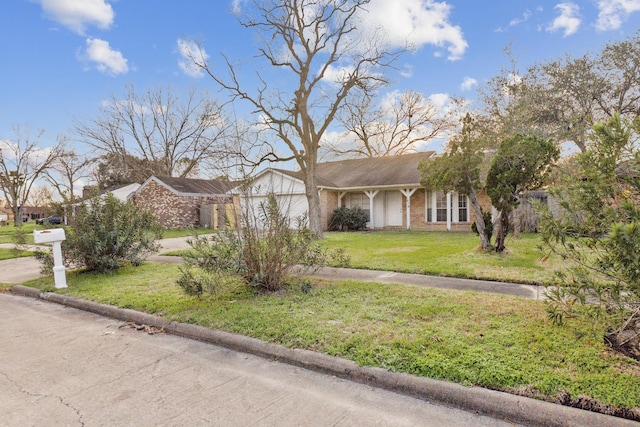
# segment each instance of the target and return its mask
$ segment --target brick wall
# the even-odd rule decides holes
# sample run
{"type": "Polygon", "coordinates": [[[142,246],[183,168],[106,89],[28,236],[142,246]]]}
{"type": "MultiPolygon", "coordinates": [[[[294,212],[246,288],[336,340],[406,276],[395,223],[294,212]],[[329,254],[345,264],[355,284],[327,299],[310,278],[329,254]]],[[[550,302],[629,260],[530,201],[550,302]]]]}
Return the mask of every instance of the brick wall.
{"type": "Polygon", "coordinates": [[[338,193],[334,191],[322,190],[324,191],[320,191],[321,220],[321,222],[325,231],[328,229],[330,219],[333,213],[338,206],[338,193]]]}
{"type": "Polygon", "coordinates": [[[216,198],[212,197],[195,197],[181,196],[177,195],[163,186],[154,181],[150,181],[133,196],[133,203],[152,213],[158,222],[166,228],[185,228],[191,226],[199,226],[199,206],[206,204],[230,202],[230,200],[216,198]]]}

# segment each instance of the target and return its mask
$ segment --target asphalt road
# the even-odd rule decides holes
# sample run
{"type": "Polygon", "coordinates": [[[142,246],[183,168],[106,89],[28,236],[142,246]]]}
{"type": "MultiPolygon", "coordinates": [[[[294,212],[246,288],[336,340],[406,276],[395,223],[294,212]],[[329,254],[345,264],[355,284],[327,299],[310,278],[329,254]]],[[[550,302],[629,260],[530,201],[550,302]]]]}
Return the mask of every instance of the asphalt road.
{"type": "Polygon", "coordinates": [[[200,425],[251,426],[500,426],[512,424],[294,367],[184,338],[162,334],[153,335],[127,327],[124,323],[85,312],[28,298],[0,293],[0,426],[48,426],[52,425],[115,426],[196,426],[200,425]]]}

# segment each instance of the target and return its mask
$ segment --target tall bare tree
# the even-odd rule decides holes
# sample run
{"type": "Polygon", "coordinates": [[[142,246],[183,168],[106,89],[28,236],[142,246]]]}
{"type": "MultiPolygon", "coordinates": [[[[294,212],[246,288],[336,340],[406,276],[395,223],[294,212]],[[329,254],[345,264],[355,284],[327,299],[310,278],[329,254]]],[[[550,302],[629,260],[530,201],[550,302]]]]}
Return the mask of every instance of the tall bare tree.
{"type": "Polygon", "coordinates": [[[226,57],[228,76],[224,78],[209,65],[203,52],[193,54],[192,59],[218,84],[236,98],[248,102],[260,118],[261,123],[286,146],[288,154],[282,154],[276,150],[267,150],[257,161],[282,161],[295,160],[303,173],[309,209],[309,226],[321,237],[322,229],[316,171],[321,140],[334,121],[349,95],[356,91],[369,91],[386,83],[382,68],[390,65],[399,53],[383,47],[378,38],[358,36],[358,21],[370,0],[253,0],[250,6],[250,12],[241,19],[242,26],[255,30],[263,39],[258,51],[260,56],[274,73],[268,75],[258,71],[259,87],[249,92],[241,81],[235,67],[226,57]]]}
{"type": "Polygon", "coordinates": [[[50,205],[53,200],[53,192],[50,186],[38,186],[31,189],[27,202],[32,206],[39,207],[46,207],[50,205]]]}
{"type": "Polygon", "coordinates": [[[62,205],[69,205],[75,202],[79,196],[76,191],[77,187],[82,179],[91,177],[91,167],[95,163],[95,159],[82,154],[78,154],[74,149],[69,147],[66,143],[66,138],[63,138],[64,143],[61,147],[60,155],[55,159],[50,168],[44,172],[44,176],[48,183],[55,188],[58,194],[62,199],[62,205]]]}
{"type": "Polygon", "coordinates": [[[86,143],[100,152],[122,159],[121,164],[126,164],[127,156],[141,159],[148,165],[154,166],[153,174],[185,177],[189,175],[203,163],[212,162],[223,154],[219,148],[229,128],[229,124],[222,112],[222,107],[216,102],[211,100],[206,93],[191,90],[186,97],[180,98],[168,89],[158,88],[148,90],[142,94],[137,93],[133,86],[128,86],[125,98],[121,99],[112,94],[111,99],[102,105],[98,114],[95,118],[85,121],[77,121],[74,132],[86,143]]]}
{"type": "Polygon", "coordinates": [[[346,107],[340,116],[340,121],[350,135],[355,136],[355,142],[351,143],[342,141],[338,141],[330,150],[341,156],[364,157],[377,157],[403,154],[416,151],[420,144],[442,137],[457,127],[460,120],[460,114],[454,99],[451,105],[444,109],[432,102],[416,91],[407,91],[399,94],[391,94],[391,98],[376,105],[370,93],[366,93],[352,102],[347,102],[346,107]]]}
{"type": "Polygon", "coordinates": [[[18,126],[13,127],[14,139],[0,140],[0,187],[10,208],[14,214],[14,222],[17,226],[22,224],[22,206],[27,202],[31,189],[39,177],[50,167],[60,154],[60,143],[50,148],[43,148],[39,146],[40,140],[44,132],[39,130],[33,137],[30,131],[24,131],[18,126]]]}

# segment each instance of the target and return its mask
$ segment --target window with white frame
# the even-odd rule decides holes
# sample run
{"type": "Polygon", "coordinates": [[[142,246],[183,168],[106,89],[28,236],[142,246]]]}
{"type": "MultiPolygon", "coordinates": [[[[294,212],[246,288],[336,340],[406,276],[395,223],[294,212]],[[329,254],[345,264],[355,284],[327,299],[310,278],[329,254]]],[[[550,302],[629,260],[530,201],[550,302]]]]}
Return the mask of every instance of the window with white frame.
{"type": "Polygon", "coordinates": [[[363,191],[358,193],[349,193],[346,197],[346,206],[350,208],[356,207],[360,207],[366,214],[367,221],[371,220],[370,219],[370,205],[369,198],[363,191]]]}
{"type": "Polygon", "coordinates": [[[447,194],[439,190],[436,194],[436,222],[447,222],[447,194]]]}
{"type": "Polygon", "coordinates": [[[425,191],[425,206],[426,218],[426,222],[432,222],[433,215],[432,212],[432,193],[429,191],[425,191]]]}
{"type": "Polygon", "coordinates": [[[467,196],[465,195],[458,195],[458,221],[461,222],[467,222],[468,220],[468,215],[467,196]]]}
{"type": "Polygon", "coordinates": [[[469,216],[468,197],[454,192],[451,193],[451,202],[449,206],[449,210],[447,213],[447,193],[440,191],[433,192],[425,191],[425,216],[426,222],[447,222],[447,218],[450,218],[451,222],[469,222],[469,216]]]}

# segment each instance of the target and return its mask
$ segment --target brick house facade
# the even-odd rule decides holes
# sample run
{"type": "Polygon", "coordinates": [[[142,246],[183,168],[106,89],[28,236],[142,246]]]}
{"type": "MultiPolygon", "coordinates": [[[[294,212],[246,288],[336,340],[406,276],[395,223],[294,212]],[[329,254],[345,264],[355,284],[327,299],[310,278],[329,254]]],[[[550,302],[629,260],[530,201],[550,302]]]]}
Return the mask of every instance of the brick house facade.
{"type": "Polygon", "coordinates": [[[185,228],[191,226],[212,226],[212,224],[201,224],[201,209],[206,206],[217,205],[227,206],[234,202],[228,191],[233,187],[233,183],[214,180],[206,180],[182,178],[151,176],[131,197],[133,203],[152,213],[158,222],[166,228],[185,228]]]}
{"type": "MultiPolygon", "coordinates": [[[[434,152],[420,152],[405,155],[326,162],[317,165],[322,225],[327,229],[333,211],[342,206],[352,207],[357,206],[364,210],[369,217],[368,228],[378,230],[466,231],[470,231],[474,218],[474,213],[468,197],[454,192],[448,194],[441,191],[427,192],[420,184],[419,164],[430,159],[434,152]]],[[[268,169],[261,172],[255,179],[258,186],[288,200],[294,200],[296,208],[294,213],[298,215],[308,209],[304,190],[303,177],[300,172],[277,169],[268,169]]],[[[479,193],[478,197],[483,210],[487,211],[492,208],[486,193],[479,193]]]]}

